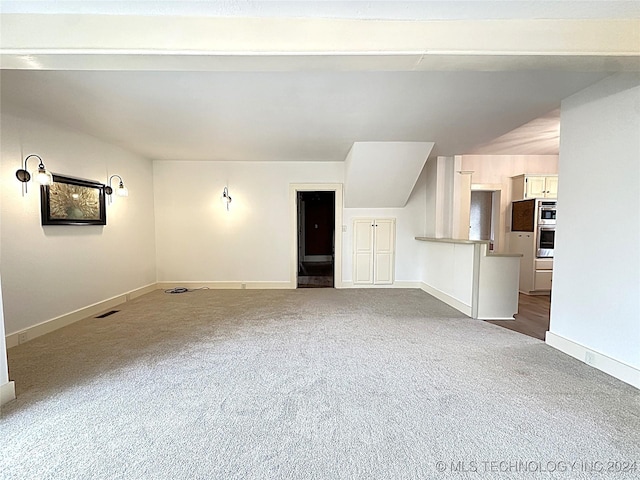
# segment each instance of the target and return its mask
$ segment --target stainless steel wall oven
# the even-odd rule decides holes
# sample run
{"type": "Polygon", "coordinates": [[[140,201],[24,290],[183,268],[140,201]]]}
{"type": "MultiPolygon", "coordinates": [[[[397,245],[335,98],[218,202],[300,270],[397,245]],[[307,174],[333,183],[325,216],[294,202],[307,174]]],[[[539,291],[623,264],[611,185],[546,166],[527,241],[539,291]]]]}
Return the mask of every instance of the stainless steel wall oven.
{"type": "Polygon", "coordinates": [[[556,217],[556,210],[557,202],[554,200],[542,199],[526,199],[528,200],[514,201],[512,204],[512,223],[511,227],[512,231],[520,231],[535,232],[536,252],[536,257],[541,258],[549,258],[554,256],[556,217]]]}
{"type": "Polygon", "coordinates": [[[542,225],[538,226],[536,238],[536,256],[539,258],[549,258],[554,256],[555,236],[555,225],[542,225]]]}

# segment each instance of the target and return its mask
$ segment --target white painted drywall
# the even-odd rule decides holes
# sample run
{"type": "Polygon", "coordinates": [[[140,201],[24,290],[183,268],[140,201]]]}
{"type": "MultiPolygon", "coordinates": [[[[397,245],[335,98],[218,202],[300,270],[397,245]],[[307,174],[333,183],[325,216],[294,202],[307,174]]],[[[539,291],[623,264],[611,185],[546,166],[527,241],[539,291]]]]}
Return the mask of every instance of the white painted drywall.
{"type": "Polygon", "coordinates": [[[421,263],[417,260],[421,254],[420,247],[414,239],[417,236],[421,236],[425,229],[425,207],[427,191],[426,184],[426,167],[419,177],[405,207],[401,208],[345,208],[343,212],[343,223],[347,230],[343,237],[343,282],[353,282],[353,218],[396,218],[395,273],[394,278],[395,282],[408,282],[415,283],[420,280],[421,263]]]}
{"type": "Polygon", "coordinates": [[[429,237],[436,237],[437,202],[438,170],[438,165],[437,158],[430,158],[425,165],[423,174],[425,178],[425,204],[426,208],[425,217],[426,222],[425,225],[424,236],[429,237]]]}
{"type": "Polygon", "coordinates": [[[195,281],[214,282],[290,282],[291,235],[289,209],[289,184],[320,183],[343,183],[344,162],[231,162],[155,161],[154,166],[155,205],[158,281],[165,282],[195,281]],[[227,185],[232,201],[228,212],[221,201],[222,190],[227,185]]]}
{"type": "Polygon", "coordinates": [[[2,296],[1,279],[0,280],[0,408],[6,403],[15,399],[15,386],[14,382],[9,380],[8,363],[5,334],[4,320],[2,296]]]}
{"type": "MultiPolygon", "coordinates": [[[[31,118],[27,112],[14,110],[4,103],[1,118],[1,207],[2,283],[6,334],[12,334],[34,325],[140,287],[154,283],[156,278],[153,206],[152,162],[86,135],[31,118]],[[30,182],[28,193],[23,197],[20,182],[14,177],[25,156],[32,153],[40,155],[48,168],[55,173],[105,182],[110,174],[120,174],[131,195],[127,198],[116,197],[112,205],[107,206],[107,226],[42,226],[40,216],[40,193],[36,185],[30,182]]],[[[30,162],[29,170],[38,165],[30,162]]]]}
{"type": "MultiPolygon", "coordinates": [[[[8,375],[8,366],[6,352],[5,330],[4,313],[2,289],[2,280],[0,276],[0,390],[3,385],[7,384],[9,380],[8,375]]],[[[2,195],[0,195],[0,232],[2,229],[2,214],[1,216],[2,208],[2,195]]],[[[0,247],[0,264],[1,266],[2,250],[0,247]]]]}
{"type": "Polygon", "coordinates": [[[421,173],[434,144],[433,142],[355,142],[346,157],[345,166],[344,202],[346,208],[403,208],[406,204],[421,173]]]}
{"type": "MultiPolygon", "coordinates": [[[[15,398],[15,388],[14,384],[9,382],[8,363],[6,342],[5,335],[5,329],[4,312],[2,288],[2,280],[0,275],[0,408],[5,403],[15,398]]],[[[2,214],[1,216],[2,195],[0,195],[0,232],[2,228],[2,214]]],[[[2,250],[0,247],[0,266],[1,264],[1,254],[2,250]]]]}
{"type": "Polygon", "coordinates": [[[471,315],[473,295],[474,269],[474,252],[475,244],[450,243],[438,242],[422,242],[414,240],[424,251],[424,262],[422,266],[423,275],[422,280],[428,287],[447,296],[465,307],[463,310],[465,314],[471,315]]]}
{"type": "Polygon", "coordinates": [[[488,246],[482,246],[481,250],[478,283],[478,310],[477,314],[479,319],[512,319],[514,314],[518,312],[518,303],[519,299],[518,290],[519,269],[520,261],[519,257],[515,257],[491,255],[485,255],[488,246]]]}
{"type": "Polygon", "coordinates": [[[456,173],[456,157],[437,156],[439,157],[429,159],[425,167],[426,175],[426,228],[423,236],[437,238],[451,238],[454,234],[454,215],[456,215],[456,176],[460,174],[456,173]]]}
{"type": "MultiPolygon", "coordinates": [[[[155,161],[154,166],[158,282],[290,282],[290,251],[289,184],[317,183],[342,183],[344,178],[344,162],[207,162],[155,161]],[[222,189],[226,184],[233,199],[228,213],[220,200],[222,189]]],[[[352,281],[352,220],[356,217],[392,217],[397,218],[396,281],[418,281],[420,264],[415,260],[419,250],[413,238],[424,231],[425,182],[421,175],[405,208],[369,209],[343,209],[343,222],[347,232],[336,232],[343,236],[343,282],[352,281]]]]}
{"type": "Polygon", "coordinates": [[[640,206],[640,77],[636,74],[625,74],[608,78],[564,100],[561,106],[561,134],[559,172],[561,183],[558,198],[559,213],[557,225],[550,332],[640,370],[640,206]]]}
{"type": "Polygon", "coordinates": [[[4,321],[2,294],[1,279],[0,280],[0,387],[5,384],[9,382],[8,372],[8,368],[6,352],[5,332],[4,321]]]}

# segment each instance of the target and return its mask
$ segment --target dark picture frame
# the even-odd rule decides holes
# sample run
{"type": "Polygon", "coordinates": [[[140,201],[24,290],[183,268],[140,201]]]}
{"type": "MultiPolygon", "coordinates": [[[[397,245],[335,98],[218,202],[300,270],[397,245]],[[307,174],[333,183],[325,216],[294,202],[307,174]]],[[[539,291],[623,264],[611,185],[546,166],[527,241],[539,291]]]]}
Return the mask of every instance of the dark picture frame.
{"type": "Polygon", "coordinates": [[[94,181],[61,175],[53,174],[53,184],[41,186],[41,213],[42,225],[106,225],[105,185],[94,181]]]}

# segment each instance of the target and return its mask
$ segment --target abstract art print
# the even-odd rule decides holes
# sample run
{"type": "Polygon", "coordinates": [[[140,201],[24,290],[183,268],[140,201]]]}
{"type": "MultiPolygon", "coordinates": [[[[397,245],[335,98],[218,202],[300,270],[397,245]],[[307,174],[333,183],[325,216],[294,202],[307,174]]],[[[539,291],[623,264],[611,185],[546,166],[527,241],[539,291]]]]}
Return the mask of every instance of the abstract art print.
{"type": "Polygon", "coordinates": [[[106,213],[104,184],[98,182],[71,177],[53,174],[53,184],[41,186],[41,203],[42,225],[106,225],[106,213]]]}

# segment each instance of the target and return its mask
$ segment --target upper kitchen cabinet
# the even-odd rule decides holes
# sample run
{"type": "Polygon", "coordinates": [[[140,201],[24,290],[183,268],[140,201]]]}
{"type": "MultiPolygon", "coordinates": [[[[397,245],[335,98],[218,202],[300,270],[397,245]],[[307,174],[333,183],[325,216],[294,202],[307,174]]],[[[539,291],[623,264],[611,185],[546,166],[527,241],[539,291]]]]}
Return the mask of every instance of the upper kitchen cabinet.
{"type": "Polygon", "coordinates": [[[538,175],[525,174],[512,177],[512,201],[533,198],[557,198],[558,179],[558,175],[538,175]]]}

